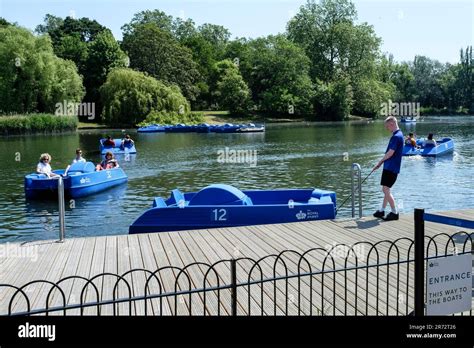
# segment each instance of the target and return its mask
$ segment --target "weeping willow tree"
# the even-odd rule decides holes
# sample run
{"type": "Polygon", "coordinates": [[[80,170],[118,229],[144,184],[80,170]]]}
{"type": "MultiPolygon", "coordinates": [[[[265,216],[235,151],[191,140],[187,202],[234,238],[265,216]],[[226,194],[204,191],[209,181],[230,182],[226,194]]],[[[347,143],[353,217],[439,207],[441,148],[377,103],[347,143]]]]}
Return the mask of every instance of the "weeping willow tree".
{"type": "Polygon", "coordinates": [[[168,113],[186,115],[190,113],[190,107],[188,102],[176,85],[167,86],[162,82],[146,74],[126,68],[118,68],[112,70],[108,75],[105,83],[100,90],[104,106],[102,116],[104,121],[110,125],[136,125],[145,120],[148,115],[159,113],[168,113]]]}

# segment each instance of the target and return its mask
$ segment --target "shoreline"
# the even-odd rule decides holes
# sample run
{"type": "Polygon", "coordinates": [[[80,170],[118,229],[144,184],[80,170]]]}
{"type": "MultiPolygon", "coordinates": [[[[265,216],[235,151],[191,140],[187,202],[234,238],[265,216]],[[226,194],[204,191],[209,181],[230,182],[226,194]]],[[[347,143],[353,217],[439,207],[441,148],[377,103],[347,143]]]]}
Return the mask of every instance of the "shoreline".
{"type": "MultiPolygon", "coordinates": [[[[231,115],[225,111],[203,111],[205,123],[213,125],[220,125],[228,123],[260,123],[273,125],[294,124],[318,124],[322,125],[327,124],[352,123],[358,124],[363,123],[370,123],[382,120],[381,118],[377,118],[373,119],[354,115],[350,115],[347,119],[338,121],[318,120],[309,119],[305,117],[293,119],[289,118],[265,117],[258,115],[241,116],[231,115]]],[[[21,136],[63,134],[86,131],[102,130],[119,131],[132,131],[138,129],[134,127],[115,127],[97,123],[91,123],[78,121],[76,130],[34,131],[23,131],[11,133],[6,131],[1,133],[2,136],[21,136]]],[[[428,118],[439,118],[443,117],[447,118],[458,117],[474,117],[474,115],[426,115],[420,116],[421,120],[428,118]]],[[[0,120],[3,117],[9,116],[0,116],[0,120]]]]}

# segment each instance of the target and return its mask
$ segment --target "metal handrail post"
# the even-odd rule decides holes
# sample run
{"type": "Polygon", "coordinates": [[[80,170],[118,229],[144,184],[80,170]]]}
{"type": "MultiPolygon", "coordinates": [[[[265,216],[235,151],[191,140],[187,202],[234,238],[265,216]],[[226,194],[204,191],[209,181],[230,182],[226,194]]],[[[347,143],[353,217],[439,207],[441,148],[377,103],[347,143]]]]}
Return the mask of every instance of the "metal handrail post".
{"type": "Polygon", "coordinates": [[[354,177],[355,173],[357,170],[358,180],[358,188],[359,218],[363,217],[362,216],[362,195],[361,191],[362,187],[361,168],[361,166],[357,163],[353,163],[351,167],[351,194],[352,214],[352,218],[356,217],[355,216],[355,196],[354,177]]]}
{"type": "Polygon", "coordinates": [[[361,169],[359,165],[358,166],[358,186],[359,204],[359,218],[362,218],[362,178],[361,169]]]}
{"type": "Polygon", "coordinates": [[[354,168],[355,164],[352,164],[351,169],[351,207],[352,211],[351,215],[353,219],[355,216],[355,203],[354,180],[354,168]]]}
{"type": "Polygon", "coordinates": [[[64,182],[62,177],[60,175],[58,182],[58,194],[59,216],[59,242],[63,242],[65,238],[65,209],[64,188],[64,182]]]}

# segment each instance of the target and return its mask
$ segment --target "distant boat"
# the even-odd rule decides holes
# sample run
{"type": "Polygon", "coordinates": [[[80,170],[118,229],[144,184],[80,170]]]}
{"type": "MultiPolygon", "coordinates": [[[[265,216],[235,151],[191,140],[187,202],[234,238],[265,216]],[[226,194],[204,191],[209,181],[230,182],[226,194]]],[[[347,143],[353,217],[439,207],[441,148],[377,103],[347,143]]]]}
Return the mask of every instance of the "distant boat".
{"type": "Polygon", "coordinates": [[[112,152],[114,154],[134,154],[137,152],[135,146],[136,145],[126,146],[122,147],[122,140],[118,140],[114,139],[115,146],[105,145],[104,144],[104,143],[106,139],[100,139],[100,151],[102,155],[104,155],[108,152],[112,152]]]}
{"type": "Polygon", "coordinates": [[[334,192],[310,188],[304,189],[253,190],[241,191],[233,186],[222,184],[215,184],[206,187],[198,192],[184,193],[176,189],[171,192],[171,196],[167,199],[159,197],[154,199],[153,207],[142,214],[129,228],[129,233],[140,233],[203,229],[223,227],[286,223],[302,221],[330,219],[334,219],[336,215],[336,196],[334,192]]]}
{"type": "Polygon", "coordinates": [[[450,138],[445,138],[436,141],[437,145],[436,146],[432,145],[428,145],[424,146],[424,139],[417,139],[417,147],[410,145],[404,145],[402,155],[405,156],[417,156],[417,155],[425,157],[434,157],[446,154],[452,152],[454,149],[454,141],[450,138]]]}
{"type": "MultiPolygon", "coordinates": [[[[64,184],[65,195],[69,197],[74,198],[86,196],[101,192],[115,186],[125,184],[129,179],[121,167],[107,170],[95,171],[95,165],[91,162],[82,162],[71,165],[67,176],[63,178],[64,184]]],[[[44,174],[33,173],[25,176],[24,181],[25,196],[29,199],[33,199],[58,198],[58,180],[54,178],[49,178],[44,174]]],[[[52,172],[60,175],[64,175],[64,170],[56,170],[52,172]]]]}
{"type": "Polygon", "coordinates": [[[404,123],[415,123],[417,122],[416,117],[401,117],[401,122],[404,123]]]}
{"type": "Polygon", "coordinates": [[[265,130],[265,126],[263,125],[256,125],[252,123],[249,124],[244,126],[243,126],[236,131],[239,133],[247,133],[264,132],[265,130]]]}
{"type": "Polygon", "coordinates": [[[138,128],[137,132],[138,131],[140,133],[152,133],[161,132],[165,132],[165,126],[164,126],[157,124],[152,124],[150,125],[138,128]]]}

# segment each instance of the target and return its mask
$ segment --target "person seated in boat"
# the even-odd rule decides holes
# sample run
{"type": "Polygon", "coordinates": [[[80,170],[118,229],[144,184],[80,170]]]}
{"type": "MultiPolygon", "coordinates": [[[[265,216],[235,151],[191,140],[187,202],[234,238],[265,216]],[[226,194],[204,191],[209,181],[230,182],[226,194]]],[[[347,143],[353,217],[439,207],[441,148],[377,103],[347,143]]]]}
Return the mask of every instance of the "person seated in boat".
{"type": "Polygon", "coordinates": [[[72,165],[76,163],[85,163],[86,161],[87,160],[82,157],[82,150],[78,148],[77,150],[76,148],[76,157],[73,159],[71,164],[67,166],[66,170],[65,171],[64,176],[67,176],[69,170],[71,166],[72,165]]]}
{"type": "Polygon", "coordinates": [[[125,147],[130,148],[134,145],[134,141],[131,138],[129,134],[126,134],[124,139],[122,139],[121,145],[120,147],[122,151],[123,149],[124,151],[125,147]]]}
{"type": "Polygon", "coordinates": [[[37,166],[36,172],[39,174],[44,174],[49,178],[58,177],[61,176],[57,174],[52,172],[52,169],[50,164],[51,162],[51,156],[47,153],[43,153],[40,157],[39,162],[37,166]]]}
{"type": "Polygon", "coordinates": [[[105,170],[116,168],[120,167],[116,159],[114,159],[114,157],[113,153],[109,151],[109,152],[106,153],[105,158],[101,163],[96,166],[96,171],[105,170]]]}
{"type": "Polygon", "coordinates": [[[424,141],[423,145],[424,147],[429,146],[437,146],[437,144],[435,140],[433,138],[433,133],[429,133],[428,136],[428,138],[424,141]]]}
{"type": "Polygon", "coordinates": [[[406,137],[405,141],[405,145],[410,145],[414,147],[418,146],[417,145],[416,140],[416,138],[415,138],[413,133],[408,133],[410,134],[406,137]]]}
{"type": "Polygon", "coordinates": [[[107,136],[105,141],[103,141],[103,145],[107,147],[115,147],[115,142],[111,136],[107,136]]]}

